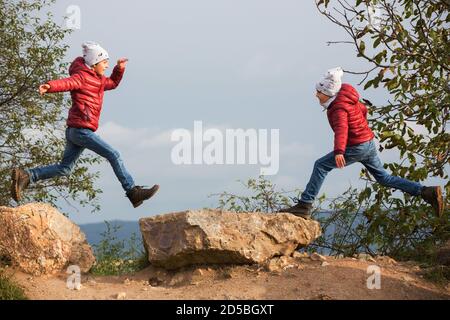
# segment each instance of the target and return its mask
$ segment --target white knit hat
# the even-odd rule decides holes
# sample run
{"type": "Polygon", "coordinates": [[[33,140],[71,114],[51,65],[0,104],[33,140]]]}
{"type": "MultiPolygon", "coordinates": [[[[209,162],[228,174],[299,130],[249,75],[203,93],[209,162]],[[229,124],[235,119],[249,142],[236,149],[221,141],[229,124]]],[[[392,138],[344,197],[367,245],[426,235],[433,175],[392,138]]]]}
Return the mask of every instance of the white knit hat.
{"type": "Polygon", "coordinates": [[[329,69],[324,77],[321,81],[316,84],[316,90],[317,90],[328,96],[332,97],[336,95],[339,91],[341,88],[342,83],[343,69],[340,67],[335,67],[337,68],[329,69]]]}
{"type": "Polygon", "coordinates": [[[102,48],[99,44],[96,43],[91,41],[88,41],[82,44],[83,52],[83,58],[85,59],[85,63],[89,66],[92,66],[106,59],[109,59],[109,56],[106,50],[102,48]]]}

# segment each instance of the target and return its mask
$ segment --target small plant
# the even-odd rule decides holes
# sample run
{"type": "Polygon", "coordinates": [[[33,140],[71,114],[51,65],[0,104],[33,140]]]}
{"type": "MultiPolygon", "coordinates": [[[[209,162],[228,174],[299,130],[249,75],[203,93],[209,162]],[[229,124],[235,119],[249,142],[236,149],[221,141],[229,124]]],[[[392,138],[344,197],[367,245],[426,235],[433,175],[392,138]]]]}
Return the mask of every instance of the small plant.
{"type": "Polygon", "coordinates": [[[259,176],[258,179],[251,178],[244,182],[238,180],[247,190],[251,191],[252,195],[245,196],[229,193],[225,191],[219,194],[213,194],[209,197],[219,197],[219,202],[218,209],[226,210],[234,212],[264,212],[269,213],[276,212],[282,208],[292,205],[292,201],[295,197],[291,198],[287,194],[293,194],[298,197],[302,191],[296,189],[292,191],[276,190],[276,186],[270,181],[264,178],[264,176],[259,176]]]}
{"type": "Polygon", "coordinates": [[[0,266],[0,300],[27,300],[27,298],[22,288],[17,285],[11,278],[11,276],[6,274],[6,270],[0,266]]]}
{"type": "Polygon", "coordinates": [[[139,247],[139,242],[135,232],[131,236],[129,240],[121,240],[117,238],[116,233],[122,227],[119,225],[111,225],[109,222],[105,221],[106,227],[106,231],[101,234],[102,238],[99,244],[94,245],[94,250],[97,261],[91,271],[94,275],[118,275],[136,272],[144,268],[148,265],[147,255],[139,247]]]}

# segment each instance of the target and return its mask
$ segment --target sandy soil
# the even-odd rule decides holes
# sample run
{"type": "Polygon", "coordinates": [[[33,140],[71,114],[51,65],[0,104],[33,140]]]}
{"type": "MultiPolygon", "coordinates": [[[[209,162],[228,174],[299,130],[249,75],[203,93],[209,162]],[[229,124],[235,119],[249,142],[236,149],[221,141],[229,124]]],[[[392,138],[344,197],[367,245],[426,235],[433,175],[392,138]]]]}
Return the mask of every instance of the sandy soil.
{"type": "Polygon", "coordinates": [[[25,290],[29,299],[55,299],[59,300],[74,299],[94,300],[103,299],[149,299],[153,300],[180,299],[218,299],[223,300],[246,299],[317,299],[321,300],[336,299],[443,299],[450,300],[450,286],[438,286],[423,279],[420,268],[412,263],[398,263],[389,258],[370,262],[362,259],[336,259],[328,257],[325,263],[307,258],[291,260],[289,264],[283,263],[279,269],[276,263],[274,268],[255,266],[204,266],[187,268],[174,272],[149,267],[133,275],[115,276],[105,276],[81,275],[82,285],[80,290],[67,289],[66,281],[69,274],[60,274],[35,278],[18,271],[14,272],[14,278],[25,290]],[[372,274],[367,274],[367,268],[371,265],[378,265],[381,270],[381,289],[367,289],[367,280],[372,274]]]}

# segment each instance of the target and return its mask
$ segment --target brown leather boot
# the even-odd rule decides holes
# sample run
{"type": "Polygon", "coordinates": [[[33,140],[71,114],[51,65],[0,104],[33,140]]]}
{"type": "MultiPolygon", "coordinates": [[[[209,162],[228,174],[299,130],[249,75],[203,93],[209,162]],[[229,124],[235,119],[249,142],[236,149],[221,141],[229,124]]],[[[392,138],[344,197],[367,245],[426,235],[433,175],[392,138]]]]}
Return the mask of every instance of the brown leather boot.
{"type": "Polygon", "coordinates": [[[21,195],[22,191],[26,189],[28,186],[30,182],[30,178],[28,174],[28,173],[23,170],[18,168],[14,168],[12,171],[12,175],[11,194],[12,198],[18,203],[21,199],[21,195]]]}
{"type": "Polygon", "coordinates": [[[283,212],[290,213],[296,216],[301,217],[305,219],[309,219],[311,218],[312,204],[303,202],[301,201],[297,201],[299,202],[295,205],[291,207],[285,208],[278,211],[279,212],[283,212]]]}
{"type": "Polygon", "coordinates": [[[421,192],[421,196],[424,201],[428,203],[432,206],[437,217],[442,217],[444,209],[444,204],[441,187],[439,186],[434,186],[430,187],[423,187],[422,191],[421,192]]]}
{"type": "Polygon", "coordinates": [[[143,201],[150,199],[159,189],[159,185],[154,185],[151,189],[146,189],[141,186],[136,186],[126,193],[127,198],[128,197],[132,204],[134,208],[138,207],[139,206],[143,203],[143,201]]]}

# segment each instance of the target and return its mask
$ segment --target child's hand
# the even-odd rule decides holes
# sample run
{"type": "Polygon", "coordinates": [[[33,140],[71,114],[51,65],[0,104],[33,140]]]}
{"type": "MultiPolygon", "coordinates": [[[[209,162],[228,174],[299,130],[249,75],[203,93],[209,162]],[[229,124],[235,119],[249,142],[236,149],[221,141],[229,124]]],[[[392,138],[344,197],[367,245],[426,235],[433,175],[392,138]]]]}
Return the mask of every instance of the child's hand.
{"type": "Polygon", "coordinates": [[[127,61],[128,63],[128,58],[121,58],[117,61],[117,65],[120,69],[124,69],[126,65],[127,61]]]}
{"type": "Polygon", "coordinates": [[[44,95],[50,88],[50,85],[48,84],[43,84],[39,86],[39,91],[40,95],[44,95]]]}
{"type": "Polygon", "coordinates": [[[335,155],[336,166],[339,168],[344,168],[346,164],[344,156],[341,154],[337,154],[339,155],[335,155]]]}

